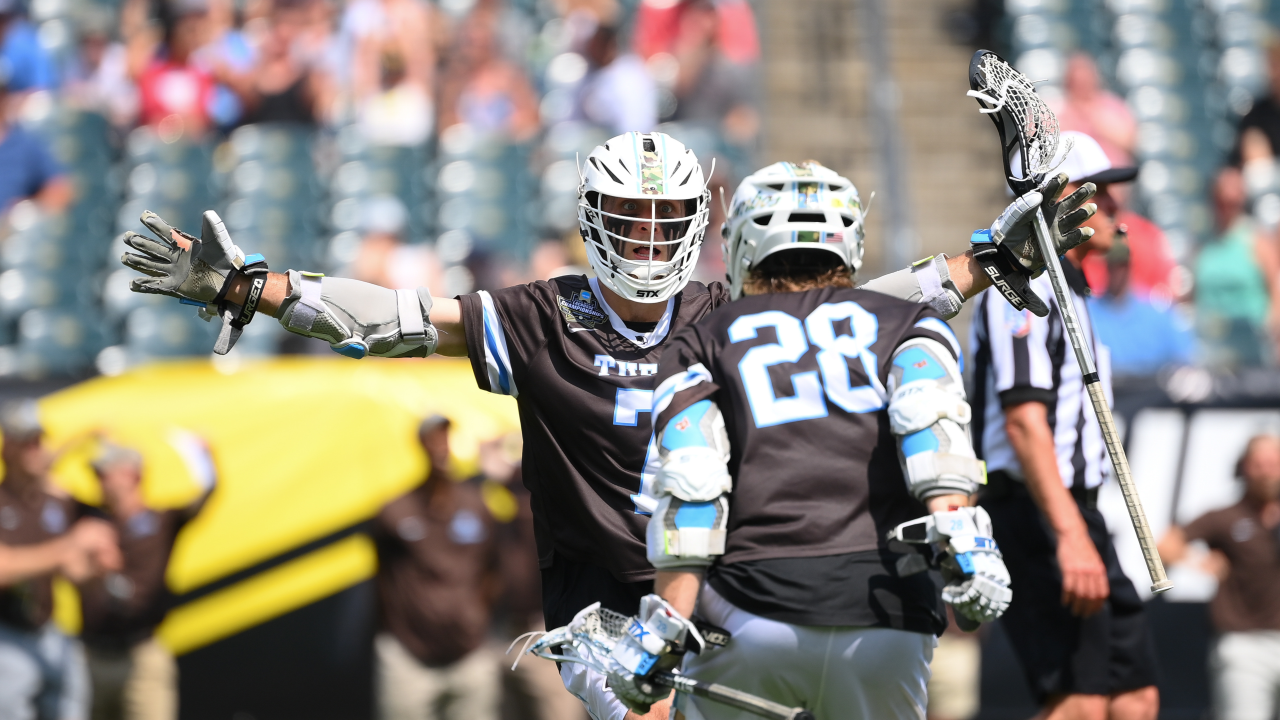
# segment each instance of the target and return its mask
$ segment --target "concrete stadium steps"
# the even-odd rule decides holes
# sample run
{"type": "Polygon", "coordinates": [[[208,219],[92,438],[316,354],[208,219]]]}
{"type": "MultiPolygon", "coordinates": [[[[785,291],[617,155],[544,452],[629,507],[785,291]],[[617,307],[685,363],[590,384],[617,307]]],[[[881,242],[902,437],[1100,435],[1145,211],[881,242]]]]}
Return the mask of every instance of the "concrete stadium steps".
{"type": "MultiPolygon", "coordinates": [[[[969,97],[966,75],[973,48],[954,43],[944,32],[945,13],[961,4],[955,0],[881,0],[890,39],[891,62],[899,90],[898,120],[908,164],[906,171],[910,206],[918,240],[918,256],[964,248],[971,230],[988,226],[1007,202],[995,130],[969,97]]],[[[761,161],[817,159],[854,179],[865,202],[872,190],[878,193],[869,213],[866,264],[869,275],[883,269],[884,214],[886,195],[869,114],[868,65],[856,4],[847,0],[767,1],[759,6],[764,49],[764,150],[761,161]]]]}

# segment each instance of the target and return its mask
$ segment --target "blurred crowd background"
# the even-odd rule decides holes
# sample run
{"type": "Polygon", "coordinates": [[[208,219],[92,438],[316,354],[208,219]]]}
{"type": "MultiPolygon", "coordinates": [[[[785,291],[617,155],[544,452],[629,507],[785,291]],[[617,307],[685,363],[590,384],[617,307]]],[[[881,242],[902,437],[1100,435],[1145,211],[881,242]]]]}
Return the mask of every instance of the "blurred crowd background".
{"type": "MultiPolygon", "coordinates": [[[[215,208],[246,252],[263,252],[273,268],[295,267],[351,276],[393,287],[429,286],[445,296],[526,281],[584,261],[576,223],[577,158],[620,131],[664,129],[706,158],[717,157],[716,184],[727,184],[751,169],[759,135],[758,86],[752,74],[761,54],[753,10],[746,1],[638,3],[634,0],[350,0],[6,0],[0,3],[7,119],[2,155],[8,177],[0,191],[6,249],[0,291],[0,374],[25,377],[118,373],[147,359],[207,353],[209,332],[175,304],[130,294],[117,238],[146,208],[197,234],[202,211],[215,208]]],[[[261,322],[238,345],[240,355],[255,356],[308,349],[283,346],[283,330],[261,322]]],[[[718,254],[710,251],[704,277],[715,277],[718,254]]]]}
{"type": "MultiPolygon", "coordinates": [[[[499,673],[500,647],[540,621],[514,406],[473,389],[466,364],[442,360],[351,363],[261,317],[226,358],[208,357],[217,330],[171,299],[129,293],[120,237],[146,208],[193,232],[204,209],[217,209],[238,244],[271,263],[449,295],[587,270],[576,220],[577,161],[599,142],[625,130],[664,130],[694,149],[712,181],[711,228],[695,279],[721,279],[719,192],[768,161],[815,159],[853,178],[870,204],[866,273],[886,271],[931,252],[956,253],[1007,204],[993,129],[964,95],[969,55],[979,46],[999,51],[1037,82],[1065,127],[1095,136],[1114,164],[1140,167],[1135,183],[1111,188],[1126,241],[1086,263],[1095,328],[1111,354],[1118,417],[1153,529],[1170,550],[1175,591],[1148,602],[1162,661],[1162,718],[1208,718],[1219,638],[1245,628],[1209,609],[1241,598],[1280,630],[1280,587],[1241,584],[1198,519],[1205,513],[1280,494],[1280,453],[1268,438],[1280,430],[1280,0],[0,0],[0,398],[44,396],[36,421],[4,416],[6,487],[46,487],[72,520],[95,506],[128,537],[132,515],[157,511],[146,568],[152,603],[125,610],[139,580],[52,585],[39,609],[85,639],[104,718],[361,718],[387,699],[384,668],[409,673],[393,684],[428,698],[500,698],[502,718],[576,718],[577,706],[540,661],[499,673]],[[433,527],[467,559],[439,587],[420,587],[396,574],[433,527]],[[298,422],[236,409],[225,400],[248,391],[306,415],[298,422]],[[125,690],[135,668],[143,668],[151,691],[125,690]],[[95,598],[134,618],[113,626],[95,598]]],[[[939,649],[930,715],[936,720],[1027,718],[1035,711],[997,624],[977,636],[948,633],[939,649]]],[[[1128,573],[1142,589],[1147,576],[1116,487],[1100,498],[1128,573]]],[[[1280,578],[1280,518],[1271,517],[1272,558],[1258,576],[1280,578]]],[[[459,699],[455,717],[487,716],[459,699]]]]}

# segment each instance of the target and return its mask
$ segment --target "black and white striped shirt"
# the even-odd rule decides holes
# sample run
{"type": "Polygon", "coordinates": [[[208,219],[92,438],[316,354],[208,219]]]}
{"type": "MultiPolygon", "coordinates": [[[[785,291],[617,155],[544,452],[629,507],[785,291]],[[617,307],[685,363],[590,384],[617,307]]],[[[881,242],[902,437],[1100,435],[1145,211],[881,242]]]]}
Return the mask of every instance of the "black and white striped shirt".
{"type": "MultiPolygon", "coordinates": [[[[1044,402],[1055,443],[1059,471],[1065,486],[1088,489],[1100,486],[1111,472],[1106,450],[1075,355],[1066,336],[1048,273],[1032,281],[1032,288],[1052,309],[1045,319],[1014,308],[990,288],[979,296],[971,332],[971,348],[974,361],[973,422],[972,429],[977,456],[986,461],[988,472],[1003,470],[1019,478],[1025,477],[1005,431],[1004,407],[1029,401],[1044,402]]],[[[1066,261],[1062,267],[1067,276],[1083,331],[1089,338],[1107,397],[1111,398],[1109,353],[1096,339],[1083,293],[1086,287],[1082,273],[1066,261]]]]}

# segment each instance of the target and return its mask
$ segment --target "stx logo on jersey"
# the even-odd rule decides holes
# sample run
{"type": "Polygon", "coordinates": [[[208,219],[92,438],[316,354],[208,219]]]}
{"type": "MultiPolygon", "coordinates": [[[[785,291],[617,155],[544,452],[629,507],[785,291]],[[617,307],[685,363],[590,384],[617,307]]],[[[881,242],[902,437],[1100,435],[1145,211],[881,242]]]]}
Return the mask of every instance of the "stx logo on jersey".
{"type": "Polygon", "coordinates": [[[622,377],[635,376],[651,376],[656,375],[658,367],[657,363],[641,363],[617,361],[612,357],[607,355],[594,355],[594,365],[599,368],[598,376],[608,376],[613,375],[622,377]],[[609,373],[610,368],[616,368],[616,373],[609,373]]]}

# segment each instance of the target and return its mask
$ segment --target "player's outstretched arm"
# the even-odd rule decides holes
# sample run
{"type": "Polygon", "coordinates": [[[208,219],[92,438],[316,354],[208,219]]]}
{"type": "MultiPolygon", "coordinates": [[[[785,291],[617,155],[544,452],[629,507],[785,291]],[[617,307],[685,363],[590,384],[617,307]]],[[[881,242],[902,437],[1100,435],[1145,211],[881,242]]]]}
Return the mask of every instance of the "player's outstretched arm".
{"type": "Polygon", "coordinates": [[[984,509],[969,507],[969,497],[978,491],[986,472],[974,452],[967,433],[972,411],[966,401],[959,366],[949,350],[936,340],[919,337],[907,340],[895,350],[889,382],[890,397],[889,408],[890,427],[898,442],[900,460],[910,493],[926,505],[932,514],[897,527],[889,538],[911,542],[940,544],[945,553],[943,600],[952,605],[958,615],[974,623],[989,622],[999,617],[1011,603],[1010,578],[992,534],[991,522],[984,509]]]}
{"type": "Polygon", "coordinates": [[[1035,209],[1042,208],[1050,225],[1055,246],[1061,255],[1087,240],[1092,234],[1092,229],[1079,227],[1096,212],[1096,205],[1087,202],[1097,189],[1092,183],[1087,183],[1064,198],[1059,198],[1068,181],[1064,173],[1049,179],[1041,189],[1014,199],[993,223],[990,229],[976,232],[971,237],[970,249],[956,257],[936,256],[924,259],[905,269],[872,280],[861,287],[911,301],[928,304],[949,320],[958,313],[964,301],[975,296],[995,283],[1001,285],[1002,294],[1012,302],[1030,303],[1035,296],[1028,288],[1029,280],[1043,271],[1045,261],[1039,254],[1033,233],[1035,209]]]}
{"type": "Polygon", "coordinates": [[[131,288],[137,292],[168,295],[200,308],[203,318],[220,317],[224,325],[213,351],[223,355],[231,349],[243,329],[259,311],[276,318],[291,332],[328,341],[335,351],[347,356],[422,357],[438,352],[456,356],[467,355],[458,301],[432,297],[427,289],[391,290],[359,281],[301,272],[269,273],[263,256],[246,254],[234,244],[216,212],[205,212],[199,239],[172,226],[154,213],[144,212],[140,220],[156,237],[133,233],[126,234],[125,243],[135,251],[124,254],[122,263],[146,275],[133,281],[131,288]]]}

